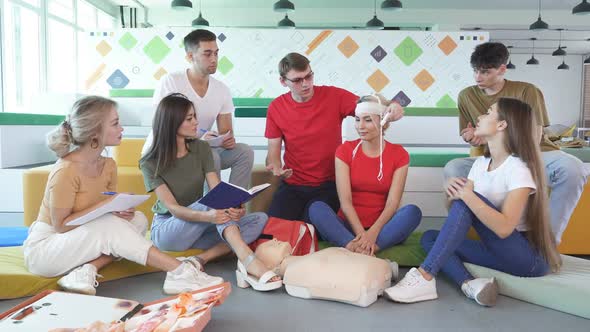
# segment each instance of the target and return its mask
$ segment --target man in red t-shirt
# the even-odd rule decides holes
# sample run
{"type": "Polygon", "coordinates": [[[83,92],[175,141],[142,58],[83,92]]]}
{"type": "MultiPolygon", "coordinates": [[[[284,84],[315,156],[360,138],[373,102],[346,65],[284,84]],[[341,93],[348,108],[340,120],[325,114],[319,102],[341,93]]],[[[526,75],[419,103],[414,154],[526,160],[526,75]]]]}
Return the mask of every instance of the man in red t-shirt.
{"type": "MultiPolygon", "coordinates": [[[[358,98],[355,94],[343,89],[331,86],[313,86],[314,74],[306,57],[297,53],[289,53],[279,63],[280,83],[291,90],[272,101],[268,108],[265,135],[268,141],[267,169],[283,179],[273,198],[268,215],[291,220],[304,220],[309,223],[307,208],[315,201],[323,201],[336,211],[340,208],[334,180],[335,176],[334,155],[337,147],[342,143],[342,120],[348,116],[353,116],[358,98]],[[281,149],[283,141],[285,141],[284,168],[281,159],[281,149]]],[[[398,104],[393,104],[389,109],[389,121],[395,121],[403,117],[403,110],[398,104]]]]}

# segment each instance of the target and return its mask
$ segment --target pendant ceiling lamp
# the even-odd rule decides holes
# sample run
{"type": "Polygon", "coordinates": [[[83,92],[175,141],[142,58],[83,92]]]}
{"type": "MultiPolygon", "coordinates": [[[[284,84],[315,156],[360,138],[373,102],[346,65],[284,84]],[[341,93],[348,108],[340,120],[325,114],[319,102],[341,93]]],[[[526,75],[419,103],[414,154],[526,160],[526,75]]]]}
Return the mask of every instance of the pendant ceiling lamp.
{"type": "Polygon", "coordinates": [[[383,21],[382,21],[377,18],[376,11],[376,0],[374,0],[374,17],[366,23],[366,29],[379,30],[380,30],[384,29],[384,25],[383,21]]]}
{"type": "Polygon", "coordinates": [[[563,59],[562,64],[561,64],[556,68],[559,70],[569,70],[569,65],[566,64],[564,60],[563,59]]]}
{"type": "Polygon", "coordinates": [[[531,39],[533,42],[533,48],[531,60],[530,58],[526,63],[528,65],[539,65],[539,61],[534,57],[535,46],[535,42],[536,38],[531,38],[531,39]]]}
{"type": "Polygon", "coordinates": [[[537,31],[546,30],[549,28],[549,25],[541,19],[541,0],[539,0],[538,11],[538,20],[532,24],[530,25],[529,29],[537,31]]]}
{"type": "Polygon", "coordinates": [[[285,14],[285,17],[280,21],[279,21],[277,26],[278,28],[287,29],[293,29],[296,27],[294,22],[288,18],[288,14],[285,14]]]}
{"type": "Polygon", "coordinates": [[[516,67],[511,61],[511,52],[510,50],[514,47],[512,46],[507,46],[507,47],[509,51],[509,62],[506,66],[507,69],[511,70],[516,69],[516,67]]]}
{"type": "Polygon", "coordinates": [[[559,40],[559,44],[558,49],[553,52],[552,55],[553,56],[563,56],[567,55],[567,53],[565,49],[561,47],[562,34],[562,30],[564,29],[557,29],[560,33],[559,40]]]}
{"type": "Polygon", "coordinates": [[[590,3],[587,2],[587,0],[583,0],[583,1],[572,9],[572,14],[577,15],[590,15],[590,3]]]}
{"type": "Polygon", "coordinates": [[[276,12],[293,12],[295,9],[295,7],[293,3],[288,0],[280,0],[273,4],[273,10],[276,12]]]}
{"type": "Polygon", "coordinates": [[[188,0],[173,0],[171,3],[171,7],[172,9],[181,11],[184,10],[188,10],[192,9],[192,2],[188,0]]]}
{"type": "Polygon", "coordinates": [[[386,0],[381,3],[381,9],[387,11],[395,11],[402,10],[403,8],[401,1],[397,0],[386,0]]]}
{"type": "Polygon", "coordinates": [[[207,27],[209,26],[209,22],[205,19],[202,17],[201,8],[201,0],[199,0],[199,13],[198,17],[194,20],[192,22],[192,26],[195,27],[207,27]]]}

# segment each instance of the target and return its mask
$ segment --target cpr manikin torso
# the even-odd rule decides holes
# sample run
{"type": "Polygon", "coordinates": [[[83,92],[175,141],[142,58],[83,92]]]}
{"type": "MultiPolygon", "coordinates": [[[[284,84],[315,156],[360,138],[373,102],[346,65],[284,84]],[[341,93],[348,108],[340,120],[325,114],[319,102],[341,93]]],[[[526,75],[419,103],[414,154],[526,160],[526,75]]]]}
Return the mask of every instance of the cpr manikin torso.
{"type": "Polygon", "coordinates": [[[291,246],[286,242],[282,242],[275,239],[264,243],[257,247],[255,255],[265,263],[267,267],[283,277],[283,283],[288,293],[292,296],[310,299],[323,299],[343,302],[364,307],[368,306],[377,300],[378,295],[381,295],[384,289],[390,286],[392,274],[391,266],[385,260],[352,252],[342,248],[329,248],[304,256],[291,256],[291,246]]]}

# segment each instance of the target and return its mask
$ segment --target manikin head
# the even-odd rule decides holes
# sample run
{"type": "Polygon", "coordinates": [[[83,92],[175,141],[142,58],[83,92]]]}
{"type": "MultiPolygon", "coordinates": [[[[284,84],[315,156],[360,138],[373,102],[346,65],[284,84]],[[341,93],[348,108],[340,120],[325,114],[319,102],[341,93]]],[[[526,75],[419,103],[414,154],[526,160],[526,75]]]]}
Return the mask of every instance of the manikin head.
{"type": "Polygon", "coordinates": [[[259,259],[264,263],[266,267],[272,270],[280,266],[282,262],[286,257],[291,256],[292,249],[291,245],[287,242],[280,241],[276,239],[272,239],[274,240],[267,241],[261,244],[256,248],[255,255],[259,259]]]}

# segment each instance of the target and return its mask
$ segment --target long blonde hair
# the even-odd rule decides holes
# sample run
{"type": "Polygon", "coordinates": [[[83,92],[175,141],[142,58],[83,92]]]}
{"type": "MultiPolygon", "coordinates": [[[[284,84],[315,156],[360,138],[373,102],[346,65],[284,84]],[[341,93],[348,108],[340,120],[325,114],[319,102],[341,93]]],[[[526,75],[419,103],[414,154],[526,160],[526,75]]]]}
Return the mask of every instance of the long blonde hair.
{"type": "MultiPolygon", "coordinates": [[[[505,149],[512,155],[519,157],[528,166],[536,185],[536,192],[528,198],[526,213],[526,224],[529,230],[527,235],[529,242],[545,257],[553,272],[558,271],[562,263],[561,258],[556,248],[555,238],[551,229],[548,205],[548,193],[544,168],[541,157],[539,144],[536,140],[536,122],[534,113],[530,105],[520,100],[511,98],[500,98],[497,102],[498,121],[506,120],[507,125],[504,143],[505,149]]],[[[486,145],[484,156],[490,157],[489,150],[486,145]]]]}

